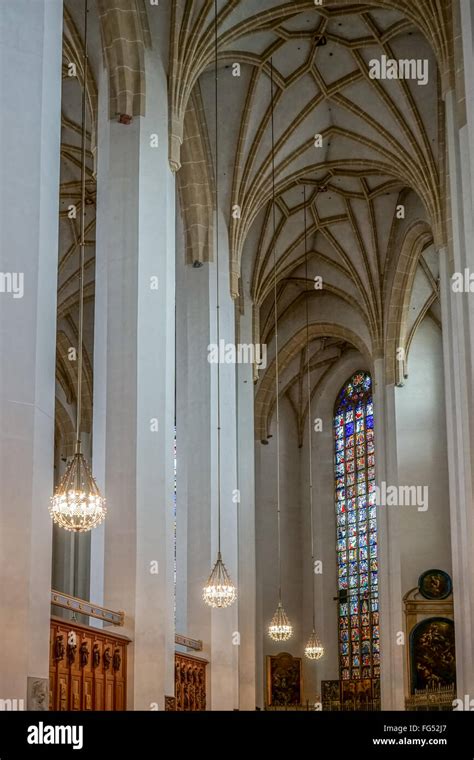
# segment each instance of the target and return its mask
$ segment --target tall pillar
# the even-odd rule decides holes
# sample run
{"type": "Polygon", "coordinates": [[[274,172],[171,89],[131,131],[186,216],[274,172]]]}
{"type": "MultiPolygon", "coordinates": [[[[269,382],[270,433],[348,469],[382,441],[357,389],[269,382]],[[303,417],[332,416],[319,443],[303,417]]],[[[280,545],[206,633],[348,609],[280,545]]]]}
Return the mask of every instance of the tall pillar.
{"type": "MultiPolygon", "coordinates": [[[[209,575],[211,558],[211,520],[215,505],[212,499],[211,464],[211,448],[217,432],[211,429],[211,393],[210,380],[211,366],[207,360],[207,348],[210,341],[210,269],[208,263],[196,269],[185,263],[184,232],[180,213],[177,228],[177,279],[176,308],[178,313],[176,341],[177,361],[176,394],[177,497],[177,632],[202,641],[204,646],[198,656],[211,662],[211,614],[202,599],[202,589],[209,575]]],[[[212,707],[209,693],[207,709],[212,707]]]]}
{"type": "MultiPolygon", "coordinates": [[[[211,263],[197,269],[185,265],[182,249],[182,230],[178,233],[177,348],[177,465],[178,478],[177,499],[177,524],[178,540],[177,557],[178,625],[185,625],[187,634],[204,642],[201,655],[208,660],[208,710],[231,710],[239,708],[239,632],[239,602],[226,609],[209,609],[202,600],[202,591],[217,557],[217,364],[208,362],[208,345],[217,342],[216,302],[216,264],[211,263]]],[[[238,522],[239,504],[232,499],[237,488],[236,453],[236,365],[222,363],[220,367],[221,451],[221,482],[222,556],[233,582],[238,585],[238,522]]],[[[228,273],[228,247],[225,220],[221,217],[219,262],[220,266],[220,336],[227,343],[235,343],[235,326],[234,303],[230,297],[228,273]]]]}
{"type": "MultiPolygon", "coordinates": [[[[379,551],[379,584],[381,675],[381,710],[404,710],[404,669],[406,640],[404,646],[399,635],[404,632],[402,601],[399,514],[399,508],[395,506],[378,506],[377,511],[378,543],[379,551]]],[[[383,358],[376,358],[374,362],[374,394],[376,462],[376,482],[380,488],[383,481],[389,486],[398,486],[398,472],[396,431],[395,386],[385,384],[385,362],[383,358]]]]}
{"type": "Polygon", "coordinates": [[[49,499],[53,491],[56,306],[58,247],[62,26],[62,0],[4,0],[0,5],[0,98],[2,105],[0,128],[0,248],[0,479],[2,490],[0,502],[0,581],[1,585],[0,626],[4,640],[15,644],[0,649],[0,699],[26,699],[28,677],[36,680],[36,710],[48,703],[49,638],[52,524],[48,511],[49,499]]]}
{"type": "MultiPolygon", "coordinates": [[[[164,696],[174,694],[173,547],[173,456],[175,377],[175,182],[168,163],[167,80],[160,49],[146,53],[146,114],[125,125],[102,118],[99,123],[99,144],[97,228],[98,236],[96,278],[98,319],[106,320],[95,334],[96,386],[105,388],[105,394],[95,410],[94,433],[99,445],[96,476],[107,499],[108,512],[103,530],[103,602],[109,608],[126,611],[124,633],[130,636],[127,707],[134,710],[164,709],[164,696]]],[[[100,533],[93,545],[92,568],[100,566],[102,549],[100,533]]],[[[108,97],[104,90],[99,98],[108,97]]]]}
{"type": "MultiPolygon", "coordinates": [[[[223,559],[234,583],[238,585],[238,504],[233,498],[237,484],[236,455],[236,364],[211,364],[211,465],[210,476],[212,485],[211,544],[210,568],[215,564],[218,541],[217,518],[217,370],[219,365],[220,375],[221,463],[220,481],[221,485],[221,526],[223,559]]],[[[211,672],[211,697],[213,710],[229,710],[238,709],[238,664],[239,660],[238,627],[238,602],[225,610],[211,609],[211,645],[212,649],[211,672]]],[[[219,224],[219,249],[220,339],[235,345],[235,305],[230,295],[228,233],[225,220],[219,210],[221,217],[219,224]]],[[[210,343],[217,344],[216,289],[216,266],[213,262],[210,267],[210,306],[211,320],[210,343]]]]}
{"type": "Polygon", "coordinates": [[[472,247],[473,222],[474,143],[473,18],[470,3],[460,0],[467,123],[462,122],[455,91],[450,91],[445,95],[446,113],[446,140],[449,172],[450,218],[448,222],[449,246],[440,247],[440,286],[445,374],[451,533],[452,550],[457,683],[457,696],[474,693],[474,593],[471,580],[473,576],[472,544],[474,537],[473,504],[474,473],[473,469],[474,435],[470,421],[473,406],[474,350],[474,301],[472,293],[454,293],[451,286],[451,277],[454,272],[463,273],[467,269],[474,273],[474,253],[472,247]]]}
{"type": "MultiPolygon", "coordinates": [[[[256,534],[255,511],[255,458],[253,366],[250,362],[237,365],[237,477],[240,502],[236,505],[238,512],[238,592],[238,625],[240,636],[239,661],[239,710],[255,710],[257,697],[256,690],[256,672],[257,668],[256,651],[256,534]]],[[[248,346],[253,340],[252,304],[245,298],[245,312],[240,317],[239,342],[248,346]]]]}
{"type": "Polygon", "coordinates": [[[460,0],[462,51],[464,77],[466,112],[467,121],[466,140],[466,157],[468,162],[470,178],[471,192],[468,197],[470,205],[471,213],[468,219],[471,226],[474,226],[473,213],[472,215],[474,194],[474,11],[471,0],[460,0]]]}
{"type": "MultiPolygon", "coordinates": [[[[107,354],[108,310],[107,294],[108,278],[107,274],[108,258],[104,253],[108,244],[108,224],[105,218],[104,223],[96,224],[95,289],[94,320],[94,381],[93,385],[92,456],[92,470],[100,488],[104,488],[106,459],[107,370],[108,358],[107,354]]],[[[97,146],[98,164],[97,207],[105,210],[108,204],[109,190],[108,184],[110,155],[108,72],[103,67],[99,75],[98,89],[99,93],[98,106],[97,146]]],[[[92,531],[91,538],[90,601],[98,605],[104,606],[105,536],[105,524],[103,523],[92,531]]],[[[102,629],[102,621],[90,617],[90,624],[102,629]]]]}
{"type": "Polygon", "coordinates": [[[462,697],[474,690],[473,642],[474,632],[474,592],[471,581],[474,571],[472,552],[473,524],[472,515],[472,472],[469,421],[469,413],[472,408],[466,382],[466,358],[460,309],[461,294],[453,294],[451,287],[451,269],[446,249],[440,249],[440,288],[443,330],[448,455],[450,516],[453,578],[457,683],[457,694],[462,697]]]}

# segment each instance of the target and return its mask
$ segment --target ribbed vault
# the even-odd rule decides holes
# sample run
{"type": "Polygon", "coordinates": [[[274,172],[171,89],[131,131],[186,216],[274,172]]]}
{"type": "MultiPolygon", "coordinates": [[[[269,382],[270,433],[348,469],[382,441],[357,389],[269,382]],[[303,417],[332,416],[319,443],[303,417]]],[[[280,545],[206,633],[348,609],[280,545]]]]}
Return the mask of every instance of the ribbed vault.
{"type": "MultiPolygon", "coordinates": [[[[334,331],[351,331],[343,351],[363,346],[368,357],[386,356],[386,382],[403,381],[412,334],[408,326],[408,311],[416,273],[423,264],[422,254],[431,244],[437,249],[446,241],[444,107],[441,94],[452,86],[452,51],[449,47],[451,3],[390,1],[374,2],[299,2],[282,4],[269,0],[257,3],[219,2],[218,33],[221,141],[219,185],[229,223],[230,283],[232,297],[237,298],[243,284],[254,307],[255,341],[268,344],[270,355],[274,349],[274,254],[277,258],[278,317],[287,350],[304,326],[304,299],[311,300],[312,321],[330,326],[322,344],[333,345],[334,331]],[[426,60],[428,82],[371,78],[371,61],[383,58],[426,60]],[[306,211],[309,282],[305,276],[304,215],[306,211]],[[272,98],[271,79],[273,75],[274,138],[274,178],[271,136],[272,98]],[[273,178],[275,182],[275,218],[272,209],[273,178]]],[[[206,140],[213,147],[213,77],[208,70],[213,58],[213,2],[175,4],[171,59],[171,164],[178,168],[180,143],[188,140],[182,128],[187,105],[197,87],[204,107],[199,111],[207,121],[206,140]]],[[[274,381],[270,365],[257,383],[256,437],[265,437],[274,402],[274,381]]],[[[298,360],[292,361],[293,373],[279,389],[290,401],[301,431],[303,409],[297,397],[305,358],[300,345],[298,360]]],[[[436,279],[425,302],[416,304],[418,318],[426,316],[437,299],[436,279]]]]}

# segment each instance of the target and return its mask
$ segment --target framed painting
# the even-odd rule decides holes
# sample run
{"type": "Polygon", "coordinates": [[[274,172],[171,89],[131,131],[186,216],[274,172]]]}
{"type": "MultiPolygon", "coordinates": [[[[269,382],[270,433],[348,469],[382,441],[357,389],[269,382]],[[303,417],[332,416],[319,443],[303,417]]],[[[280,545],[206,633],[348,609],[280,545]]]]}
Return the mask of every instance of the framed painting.
{"type": "Polygon", "coordinates": [[[321,680],[321,701],[323,710],[330,710],[333,704],[340,704],[340,680],[321,680]]]}
{"type": "Polygon", "coordinates": [[[452,582],[450,576],[444,571],[436,569],[431,569],[421,574],[418,583],[420,593],[425,599],[432,600],[442,600],[447,598],[452,592],[452,582]]]}
{"type": "Polygon", "coordinates": [[[341,701],[343,709],[348,709],[356,711],[368,709],[372,702],[373,698],[373,687],[371,678],[370,679],[354,680],[342,681],[341,692],[341,701]]]}
{"type": "Polygon", "coordinates": [[[455,655],[454,622],[446,618],[438,617],[431,617],[420,622],[413,629],[410,636],[411,681],[412,693],[418,690],[432,689],[453,686],[456,680],[455,655]]]}
{"type": "Polygon", "coordinates": [[[266,659],[267,683],[267,705],[277,707],[301,705],[302,693],[302,665],[301,658],[294,657],[288,653],[281,653],[274,656],[269,655],[266,659]]]}

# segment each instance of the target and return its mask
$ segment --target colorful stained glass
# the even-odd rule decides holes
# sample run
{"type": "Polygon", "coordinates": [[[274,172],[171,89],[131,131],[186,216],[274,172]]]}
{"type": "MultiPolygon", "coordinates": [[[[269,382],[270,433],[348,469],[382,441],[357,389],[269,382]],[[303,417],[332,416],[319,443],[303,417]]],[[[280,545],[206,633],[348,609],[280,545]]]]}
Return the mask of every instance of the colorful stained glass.
{"type": "Polygon", "coordinates": [[[344,386],[339,394],[335,409],[334,424],[335,446],[335,472],[337,520],[338,588],[347,594],[348,600],[339,604],[339,631],[340,676],[342,680],[379,677],[379,639],[378,578],[375,476],[374,415],[372,396],[372,381],[369,373],[357,372],[344,386]]]}

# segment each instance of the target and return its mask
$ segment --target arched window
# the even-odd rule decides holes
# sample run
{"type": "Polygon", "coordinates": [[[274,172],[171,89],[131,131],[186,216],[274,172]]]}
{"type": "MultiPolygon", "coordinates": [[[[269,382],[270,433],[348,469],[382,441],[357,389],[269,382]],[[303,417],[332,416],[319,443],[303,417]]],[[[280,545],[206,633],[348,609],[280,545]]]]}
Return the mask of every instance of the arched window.
{"type": "Polygon", "coordinates": [[[347,381],[339,393],[335,406],[334,424],[335,442],[335,483],[337,522],[337,538],[339,645],[340,678],[345,681],[380,677],[379,615],[375,473],[374,421],[371,377],[368,373],[359,371],[347,381]]]}

